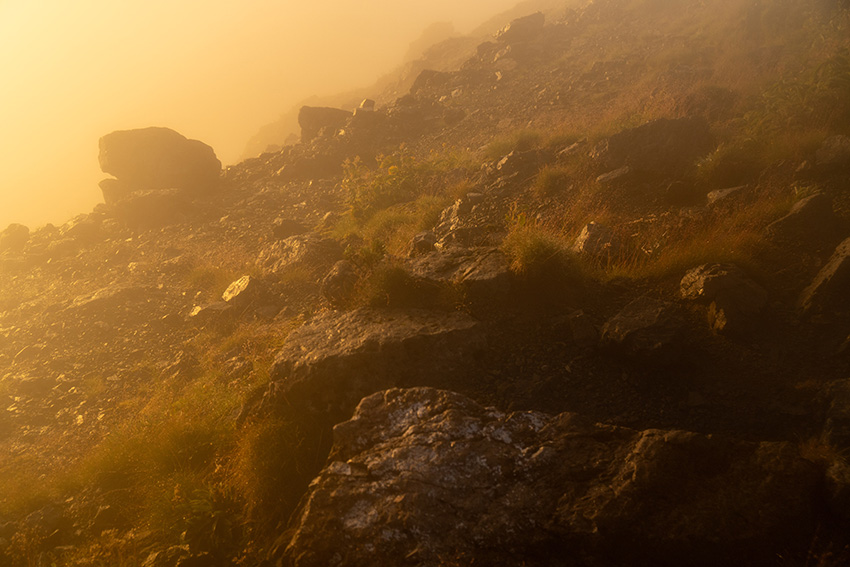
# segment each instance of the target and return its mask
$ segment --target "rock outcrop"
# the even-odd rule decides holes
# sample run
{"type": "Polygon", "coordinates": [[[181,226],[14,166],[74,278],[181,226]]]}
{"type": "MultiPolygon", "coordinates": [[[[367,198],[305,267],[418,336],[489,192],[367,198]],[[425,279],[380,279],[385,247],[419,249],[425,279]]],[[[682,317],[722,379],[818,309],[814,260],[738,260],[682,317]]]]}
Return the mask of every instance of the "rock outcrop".
{"type": "Polygon", "coordinates": [[[817,467],[801,458],[792,443],[744,443],[684,431],[636,430],[590,423],[569,412],[555,416],[532,412],[505,413],[481,406],[459,394],[426,388],[385,390],[363,399],[352,419],[334,427],[334,445],[327,465],[311,485],[298,516],[282,564],[295,567],[391,565],[440,565],[455,562],[495,565],[582,565],[615,564],[677,565],[772,564],[778,552],[807,545],[813,529],[813,510],[818,480],[817,467]]]}
{"type": "Polygon", "coordinates": [[[349,416],[360,399],[382,389],[399,386],[459,386],[472,377],[477,354],[484,348],[484,337],[479,322],[463,313],[437,313],[420,310],[379,310],[363,308],[347,312],[326,312],[289,334],[283,349],[277,355],[271,374],[274,385],[272,397],[323,416],[331,425],[349,416]]]}

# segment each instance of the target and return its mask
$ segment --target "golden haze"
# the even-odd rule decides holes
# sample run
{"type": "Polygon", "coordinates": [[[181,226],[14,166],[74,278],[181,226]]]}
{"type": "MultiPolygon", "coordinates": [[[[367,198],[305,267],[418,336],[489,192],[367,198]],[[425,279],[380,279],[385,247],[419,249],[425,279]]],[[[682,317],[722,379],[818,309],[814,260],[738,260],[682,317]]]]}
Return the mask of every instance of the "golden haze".
{"type": "Polygon", "coordinates": [[[329,94],[366,85],[401,62],[408,45],[433,21],[452,21],[460,32],[468,31],[487,17],[512,6],[516,0],[415,0],[323,1],[301,2],[262,0],[240,2],[219,0],[126,2],[87,0],[72,3],[59,0],[0,0],[0,196],[0,229],[14,221],[34,227],[49,222],[60,225],[74,215],[88,211],[101,199],[97,182],[105,176],[97,168],[97,139],[109,131],[155,125],[170,127],[213,146],[224,164],[236,162],[250,136],[297,102],[313,94],[329,94]]]}

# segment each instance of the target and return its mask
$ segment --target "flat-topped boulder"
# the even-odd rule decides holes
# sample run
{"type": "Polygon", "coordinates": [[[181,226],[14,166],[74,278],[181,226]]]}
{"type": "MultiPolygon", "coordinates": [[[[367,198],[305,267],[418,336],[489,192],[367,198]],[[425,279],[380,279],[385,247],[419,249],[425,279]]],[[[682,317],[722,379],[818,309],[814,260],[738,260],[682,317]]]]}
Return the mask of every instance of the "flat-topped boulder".
{"type": "Polygon", "coordinates": [[[295,566],[442,565],[461,557],[465,564],[535,566],[573,564],[691,565],[768,564],[781,551],[807,548],[813,532],[819,473],[816,465],[801,459],[795,443],[741,442],[684,431],[640,430],[591,423],[574,414],[549,415],[537,412],[504,412],[482,406],[457,393],[426,388],[384,390],[362,400],[352,418],[334,427],[334,444],[326,466],[311,485],[290,528],[292,533],[282,564],[295,566]]]}
{"type": "MultiPolygon", "coordinates": [[[[102,172],[114,175],[126,190],[183,189],[193,191],[210,191],[218,182],[221,170],[221,163],[210,146],[197,140],[191,140],[171,129],[162,127],[151,127],[139,129],[116,131],[102,137],[99,142],[99,162],[102,172]]],[[[108,199],[112,200],[119,191],[111,184],[105,191],[109,193],[108,199]]]]}
{"type": "Polygon", "coordinates": [[[363,308],[347,312],[330,311],[318,316],[290,334],[283,348],[277,355],[271,373],[276,393],[282,395],[291,404],[329,416],[332,423],[349,417],[361,398],[380,390],[395,386],[438,385],[445,387],[467,378],[475,367],[476,355],[484,348],[484,336],[479,322],[468,315],[458,312],[445,313],[413,309],[403,310],[385,310],[363,308]]]}

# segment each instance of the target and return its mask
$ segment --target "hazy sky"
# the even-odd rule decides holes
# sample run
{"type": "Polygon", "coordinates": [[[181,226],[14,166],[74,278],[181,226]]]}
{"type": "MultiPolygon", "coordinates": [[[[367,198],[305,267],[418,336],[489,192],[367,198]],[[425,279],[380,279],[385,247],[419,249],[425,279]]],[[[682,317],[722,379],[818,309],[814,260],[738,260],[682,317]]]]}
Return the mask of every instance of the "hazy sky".
{"type": "Polygon", "coordinates": [[[518,0],[310,0],[306,2],[257,0],[0,0],[0,230],[13,221],[34,227],[50,222],[59,225],[80,212],[88,212],[101,198],[97,183],[103,176],[97,166],[97,140],[112,130],[164,125],[211,145],[225,164],[236,162],[250,136],[298,101],[312,94],[329,94],[366,85],[401,62],[408,45],[433,21],[452,21],[460,32],[468,31],[495,14],[513,6],[518,0]]]}

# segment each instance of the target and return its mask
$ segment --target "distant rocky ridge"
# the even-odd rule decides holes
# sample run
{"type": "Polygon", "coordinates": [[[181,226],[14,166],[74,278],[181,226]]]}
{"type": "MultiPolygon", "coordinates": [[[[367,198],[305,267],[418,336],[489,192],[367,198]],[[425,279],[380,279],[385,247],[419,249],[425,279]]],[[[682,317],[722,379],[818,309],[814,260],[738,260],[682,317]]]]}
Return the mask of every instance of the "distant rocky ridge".
{"type": "Polygon", "coordinates": [[[371,98],[381,105],[390,103],[408,92],[413,83],[422,71],[455,71],[474,53],[477,45],[516,18],[536,12],[559,14],[565,9],[563,0],[525,0],[514,8],[492,18],[464,36],[455,35],[453,27],[437,24],[425,29],[421,37],[412,43],[403,63],[399,68],[380,78],[371,86],[332,96],[313,97],[306,99],[281,115],[277,121],[263,126],[247,143],[241,159],[249,159],[268,151],[273,151],[298,142],[301,134],[297,119],[301,107],[306,105],[338,108],[353,111],[362,99],[371,98]]]}

